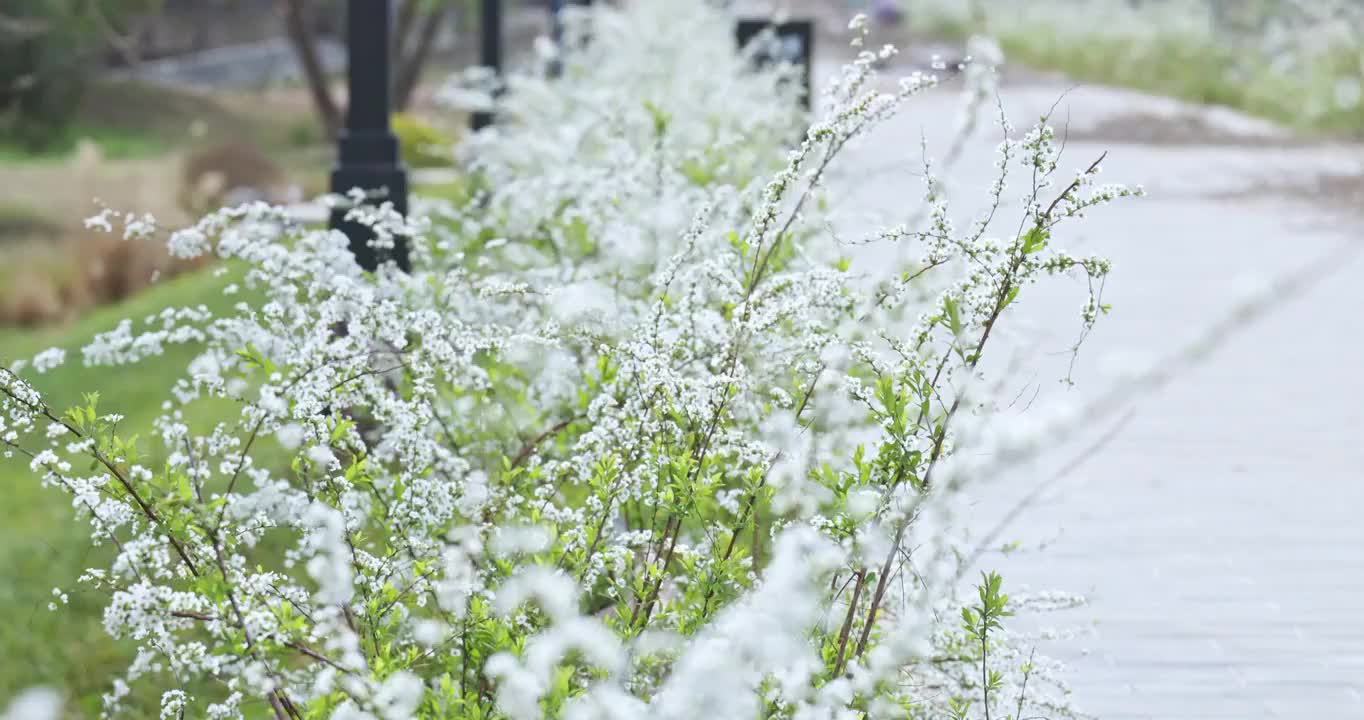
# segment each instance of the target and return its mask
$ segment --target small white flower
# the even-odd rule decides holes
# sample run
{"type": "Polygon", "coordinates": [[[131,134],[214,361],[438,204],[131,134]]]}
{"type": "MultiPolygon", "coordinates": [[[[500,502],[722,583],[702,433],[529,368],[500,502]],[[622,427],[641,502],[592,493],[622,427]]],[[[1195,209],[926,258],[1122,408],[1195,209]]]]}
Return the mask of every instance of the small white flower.
{"type": "Polygon", "coordinates": [[[34,370],[41,374],[58,367],[64,363],[66,356],[66,350],[54,347],[43,351],[34,356],[32,363],[34,370]]]}

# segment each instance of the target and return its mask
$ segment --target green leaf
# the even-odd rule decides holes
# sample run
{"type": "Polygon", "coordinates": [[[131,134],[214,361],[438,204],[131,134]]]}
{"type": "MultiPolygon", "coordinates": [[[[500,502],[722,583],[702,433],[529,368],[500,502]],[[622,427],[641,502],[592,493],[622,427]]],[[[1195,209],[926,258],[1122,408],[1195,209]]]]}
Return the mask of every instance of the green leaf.
{"type": "Polygon", "coordinates": [[[672,119],[672,115],[660,108],[651,101],[645,100],[644,105],[645,109],[649,112],[653,122],[655,135],[661,137],[666,133],[672,119]]]}
{"type": "Polygon", "coordinates": [[[1018,295],[1020,290],[1019,286],[1015,285],[1010,288],[1010,289],[1001,308],[1006,308],[1014,302],[1018,295]]]}
{"type": "Polygon", "coordinates": [[[944,309],[948,327],[954,335],[958,336],[962,334],[963,328],[959,304],[956,298],[948,295],[944,300],[944,309]]]}

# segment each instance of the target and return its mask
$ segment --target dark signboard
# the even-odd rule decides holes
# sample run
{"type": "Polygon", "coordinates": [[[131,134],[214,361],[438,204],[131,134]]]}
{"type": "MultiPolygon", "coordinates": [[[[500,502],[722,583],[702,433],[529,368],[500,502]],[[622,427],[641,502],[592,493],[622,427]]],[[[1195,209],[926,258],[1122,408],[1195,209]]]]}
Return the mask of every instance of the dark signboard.
{"type": "Polygon", "coordinates": [[[802,68],[802,100],[807,110],[812,106],[812,67],[814,43],[814,26],[811,20],[793,20],[777,23],[769,19],[739,19],[736,26],[736,39],[740,49],[748,49],[756,42],[752,49],[755,62],[759,67],[778,62],[787,62],[802,68]]]}

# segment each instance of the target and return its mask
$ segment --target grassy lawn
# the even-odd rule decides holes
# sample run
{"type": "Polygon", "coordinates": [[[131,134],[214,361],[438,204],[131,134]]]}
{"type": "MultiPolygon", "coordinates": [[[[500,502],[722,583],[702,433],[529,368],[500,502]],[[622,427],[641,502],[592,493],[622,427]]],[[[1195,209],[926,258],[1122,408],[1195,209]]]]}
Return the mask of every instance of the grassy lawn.
{"type": "MultiPolygon", "coordinates": [[[[91,548],[85,526],[74,523],[68,497],[57,489],[39,487],[24,461],[0,458],[0,616],[10,619],[0,627],[0,705],[25,688],[41,684],[63,690],[70,700],[70,718],[97,717],[102,693],[131,660],[131,648],[110,639],[100,623],[104,596],[84,591],[74,580],[88,567],[106,566],[104,548],[91,548]],[[69,594],[70,605],[55,612],[47,610],[55,586],[69,594]]],[[[30,357],[53,346],[68,352],[66,364],[43,375],[25,374],[58,410],[79,404],[86,392],[99,391],[101,410],[124,414],[125,435],[140,434],[145,437],[169,392],[170,380],[181,375],[200,349],[197,345],[169,346],[162,356],[139,364],[116,368],[83,366],[80,349],[99,333],[112,329],[125,317],[136,322],[167,307],[204,306],[226,315],[237,301],[252,301],[247,291],[226,297],[222,288],[240,279],[241,272],[228,272],[216,278],[211,268],[185,274],[157,284],[123,302],[93,310],[70,325],[34,330],[0,328],[0,363],[7,367],[14,359],[30,357]]],[[[198,430],[237,416],[239,406],[221,401],[201,401],[185,410],[189,426],[198,430]]],[[[133,717],[156,717],[158,695],[134,690],[133,717]]],[[[458,197],[464,190],[462,182],[420,187],[414,192],[431,197],[458,197]]],[[[156,451],[155,445],[143,441],[145,450],[156,451]]]]}
{"type": "Polygon", "coordinates": [[[1277,68],[1251,48],[1240,47],[1203,31],[1195,31],[1158,17],[1143,27],[1139,19],[1116,17],[1107,22],[1082,23],[1068,18],[1053,18],[1057,22],[1043,22],[1038,15],[997,19],[982,26],[957,16],[929,12],[917,20],[917,31],[960,39],[978,31],[994,36],[1010,61],[1041,69],[1061,71],[1078,80],[1127,87],[1197,103],[1221,105],[1248,112],[1300,131],[1364,137],[1364,103],[1347,99],[1360,88],[1360,48],[1326,44],[1311,47],[1311,56],[1297,57],[1298,65],[1290,71],[1277,68]]]}
{"type": "MultiPolygon", "coordinates": [[[[32,685],[48,685],[66,691],[73,706],[72,717],[94,717],[98,711],[100,694],[108,688],[110,679],[127,665],[129,649],[109,639],[101,625],[102,598],[82,591],[74,582],[85,568],[104,565],[103,549],[91,548],[84,526],[75,524],[67,497],[58,490],[39,487],[22,461],[0,459],[0,483],[4,500],[0,505],[0,613],[8,620],[0,626],[0,702],[32,685]],[[71,606],[52,613],[47,608],[53,586],[68,591],[71,606]]],[[[79,401],[83,392],[100,391],[100,408],[123,413],[130,433],[149,428],[167,394],[168,379],[181,373],[199,349],[191,346],[170,347],[162,358],[126,368],[85,368],[80,361],[80,348],[97,333],[113,328],[122,317],[139,319],[164,307],[202,304],[225,311],[237,298],[224,297],[220,290],[232,280],[231,273],[216,279],[211,271],[199,271],[162,283],[122,304],[98,309],[68,327],[28,333],[0,329],[0,361],[6,363],[56,345],[69,351],[66,365],[34,379],[55,407],[65,408],[79,401]]],[[[236,413],[231,406],[196,407],[199,422],[236,413]]],[[[156,717],[154,698],[143,698],[148,717],[156,717]]]]}
{"type": "MultiPolygon", "coordinates": [[[[21,242],[41,242],[58,255],[83,218],[93,213],[95,196],[116,208],[151,212],[175,226],[181,222],[175,202],[181,154],[188,148],[220,137],[252,139],[293,170],[295,158],[320,138],[299,132],[314,122],[308,106],[271,107],[263,114],[259,98],[218,96],[168,90],[136,83],[93,84],[70,128],[39,152],[20,146],[15,139],[0,135],[0,186],[5,190],[0,209],[0,263],[10,262],[9,271],[40,272],[38,267],[14,268],[16,259],[32,257],[11,252],[21,242]],[[85,140],[98,146],[100,159],[93,167],[82,166],[76,148],[85,140]]],[[[69,499],[57,489],[39,487],[24,461],[0,457],[0,612],[8,621],[0,625],[0,709],[18,692],[40,684],[66,693],[69,718],[98,717],[101,695],[131,661],[131,647],[108,638],[101,621],[104,597],[84,591],[75,581],[85,568],[107,566],[107,549],[91,547],[86,528],[73,522],[69,499]],[[71,606],[49,612],[54,586],[68,593],[71,606]]],[[[161,282],[123,302],[86,311],[69,324],[37,330],[0,329],[0,365],[56,346],[68,351],[68,363],[44,376],[29,375],[57,409],[77,404],[84,392],[99,391],[101,409],[124,414],[127,433],[145,436],[168,393],[169,379],[181,374],[200,348],[174,345],[162,357],[126,368],[85,368],[79,348],[126,317],[137,320],[168,306],[202,305],[224,310],[242,297],[224,298],[221,291],[234,277],[200,270],[161,282]]],[[[195,427],[236,416],[236,406],[202,403],[186,414],[195,427]]],[[[159,694],[136,689],[128,705],[133,717],[157,718],[159,694]]],[[[324,162],[308,159],[307,174],[325,178],[324,162]]],[[[0,268],[0,293],[11,289],[5,268],[0,268]]]]}
{"type": "Polygon", "coordinates": [[[77,123],[63,129],[60,135],[38,150],[27,148],[12,138],[0,136],[0,163],[31,162],[63,159],[71,154],[84,139],[94,142],[100,149],[104,157],[111,159],[122,159],[157,155],[166,151],[165,145],[155,136],[144,132],[131,131],[91,124],[77,123]]]}
{"type": "Polygon", "coordinates": [[[69,124],[39,148],[27,147],[14,138],[0,133],[0,163],[51,162],[69,157],[83,139],[96,144],[105,160],[135,159],[158,156],[206,138],[245,137],[272,149],[320,140],[310,109],[256,95],[211,94],[205,92],[171,89],[135,81],[119,80],[97,80],[86,90],[69,124]],[[259,112],[262,105],[269,105],[269,114],[259,112]],[[304,129],[313,129],[311,135],[302,135],[304,129]]]}

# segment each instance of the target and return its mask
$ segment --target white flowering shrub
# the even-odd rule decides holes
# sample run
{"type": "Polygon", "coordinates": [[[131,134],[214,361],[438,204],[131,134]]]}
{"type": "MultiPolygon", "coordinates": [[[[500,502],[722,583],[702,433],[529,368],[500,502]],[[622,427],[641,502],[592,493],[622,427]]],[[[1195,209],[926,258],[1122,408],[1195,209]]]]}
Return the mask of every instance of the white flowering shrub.
{"type": "MultiPolygon", "coordinates": [[[[1023,291],[1055,275],[1080,276],[1093,290],[1075,299],[1081,335],[1102,315],[1107,261],[1058,249],[1067,223],[1132,190],[1096,184],[1098,162],[1062,178],[1060,150],[1046,121],[1020,134],[1007,125],[987,214],[960,228],[927,162],[923,226],[892,226],[858,242],[833,239],[823,181],[843,150],[938,80],[914,74],[887,91],[873,67],[895,51],[861,52],[828,87],[815,121],[796,112],[789,67],[755,71],[732,48],[731,20],[717,9],[658,1],[583,16],[591,40],[565,56],[561,79],[513,78],[499,104],[500,124],[467,145],[473,176],[467,196],[402,219],[386,207],[353,209],[384,245],[401,236],[413,248],[414,272],[359,270],[341,234],[296,226],[282,210],[259,204],[222,210],[169,235],[175,254],[214,254],[241,276],[242,301],[226,315],[188,306],[117,326],[84,349],[82,362],[111,368],[143,361],[175,343],[199,343],[204,351],[173,380],[153,438],[132,437],[93,393],[79,408],[52,408],[25,376],[66,361],[58,352],[0,371],[0,440],[46,484],[69,494],[77,517],[114,558],[78,580],[106,594],[105,630],[136,645],[138,655],[105,698],[105,714],[118,717],[131,687],[155,687],[163,718],[641,718],[1028,717],[1069,712],[1054,669],[1005,625],[1011,612],[1069,602],[1060,595],[1010,599],[994,574],[961,599],[954,592],[971,561],[956,552],[947,496],[1035,443],[1036,435],[990,424],[994,382],[980,361],[1023,291]],[[906,247],[904,264],[855,272],[845,256],[850,242],[906,247]],[[205,402],[236,407],[235,420],[194,428],[188,409],[205,402]]],[[[142,218],[127,233],[155,232],[142,218]]]]}

